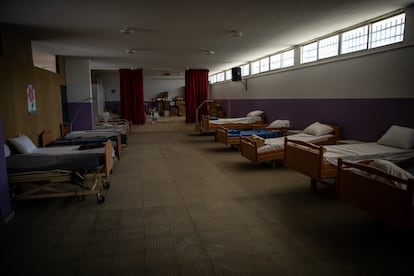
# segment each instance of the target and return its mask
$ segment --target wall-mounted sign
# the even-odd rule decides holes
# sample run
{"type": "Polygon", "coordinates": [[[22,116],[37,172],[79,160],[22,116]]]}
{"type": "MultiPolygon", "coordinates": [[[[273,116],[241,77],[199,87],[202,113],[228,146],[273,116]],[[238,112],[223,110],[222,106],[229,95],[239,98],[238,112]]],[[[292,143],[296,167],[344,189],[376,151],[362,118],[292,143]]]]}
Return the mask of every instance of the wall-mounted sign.
{"type": "Polygon", "coordinates": [[[33,85],[30,84],[28,85],[27,86],[27,90],[26,88],[28,106],[28,111],[29,115],[33,115],[36,114],[36,105],[35,88],[34,89],[33,85]]]}

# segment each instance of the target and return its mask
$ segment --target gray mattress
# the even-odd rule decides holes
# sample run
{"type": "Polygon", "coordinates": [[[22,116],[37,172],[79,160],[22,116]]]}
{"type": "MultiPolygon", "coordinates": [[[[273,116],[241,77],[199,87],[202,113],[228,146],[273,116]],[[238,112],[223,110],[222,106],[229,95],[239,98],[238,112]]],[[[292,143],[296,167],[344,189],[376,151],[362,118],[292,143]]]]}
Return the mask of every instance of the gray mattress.
{"type": "Polygon", "coordinates": [[[28,172],[33,171],[42,171],[58,169],[63,170],[67,170],[74,171],[82,169],[86,169],[95,168],[105,163],[102,154],[98,156],[88,155],[87,156],[83,155],[75,156],[71,155],[67,156],[55,156],[51,155],[31,154],[16,154],[12,155],[6,159],[7,170],[9,174],[16,173],[28,172]]]}

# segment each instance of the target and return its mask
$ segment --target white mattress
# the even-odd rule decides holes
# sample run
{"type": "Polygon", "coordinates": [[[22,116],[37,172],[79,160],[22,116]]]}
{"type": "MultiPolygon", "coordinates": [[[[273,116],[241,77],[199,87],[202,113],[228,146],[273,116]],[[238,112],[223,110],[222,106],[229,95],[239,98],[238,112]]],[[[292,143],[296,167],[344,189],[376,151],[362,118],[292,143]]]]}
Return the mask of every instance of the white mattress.
{"type": "Polygon", "coordinates": [[[70,138],[68,139],[75,138],[80,138],[78,137],[87,138],[93,138],[100,137],[109,138],[117,135],[121,132],[114,131],[96,130],[83,130],[81,131],[73,131],[64,136],[66,137],[64,138],[70,138]]]}
{"type": "Polygon", "coordinates": [[[117,132],[123,134],[125,134],[127,129],[126,125],[118,125],[104,124],[102,125],[95,125],[93,130],[91,131],[112,131],[117,132]]]}
{"type": "MultiPolygon", "coordinates": [[[[314,142],[312,143],[324,141],[333,136],[332,134],[328,134],[320,136],[310,135],[312,134],[301,133],[296,134],[287,136],[289,140],[296,140],[306,142],[314,142]]],[[[270,151],[277,149],[283,148],[284,144],[284,141],[285,137],[276,137],[278,138],[273,138],[265,139],[265,145],[261,147],[258,148],[258,153],[270,151]]]]}
{"type": "Polygon", "coordinates": [[[259,116],[255,116],[251,117],[247,117],[229,118],[220,118],[216,120],[210,120],[209,123],[212,124],[235,124],[247,124],[254,123],[261,120],[261,117],[259,116]]]}
{"type": "Polygon", "coordinates": [[[382,159],[392,161],[400,161],[405,160],[409,158],[414,157],[414,149],[408,150],[392,147],[382,145],[375,142],[368,143],[353,144],[337,145],[331,145],[325,146],[326,150],[324,156],[326,161],[336,166],[338,158],[348,161],[356,161],[368,159],[382,159]]]}

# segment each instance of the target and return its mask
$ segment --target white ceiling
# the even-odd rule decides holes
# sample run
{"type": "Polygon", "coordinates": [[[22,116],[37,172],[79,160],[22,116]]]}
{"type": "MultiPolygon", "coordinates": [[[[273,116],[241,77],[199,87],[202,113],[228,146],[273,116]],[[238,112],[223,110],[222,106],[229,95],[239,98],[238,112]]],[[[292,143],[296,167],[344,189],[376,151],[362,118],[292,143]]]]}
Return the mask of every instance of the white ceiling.
{"type": "Polygon", "coordinates": [[[107,70],[123,68],[143,68],[145,72],[168,72],[172,75],[181,74],[186,68],[209,69],[211,73],[216,73],[261,57],[385,14],[408,6],[414,0],[315,0],[225,1],[221,0],[197,1],[184,0],[170,1],[155,0],[147,1],[119,0],[115,1],[107,0],[43,0],[39,1],[23,0],[0,0],[0,22],[12,25],[24,33],[27,37],[40,43],[55,55],[86,58],[90,59],[92,69],[107,70]],[[120,27],[130,27],[134,29],[134,34],[128,35],[120,34],[120,27]],[[239,30],[243,33],[242,37],[232,37],[233,30],[239,30]],[[135,54],[127,54],[125,49],[137,49],[135,54]],[[214,55],[207,55],[206,50],[214,51],[214,55]]]}

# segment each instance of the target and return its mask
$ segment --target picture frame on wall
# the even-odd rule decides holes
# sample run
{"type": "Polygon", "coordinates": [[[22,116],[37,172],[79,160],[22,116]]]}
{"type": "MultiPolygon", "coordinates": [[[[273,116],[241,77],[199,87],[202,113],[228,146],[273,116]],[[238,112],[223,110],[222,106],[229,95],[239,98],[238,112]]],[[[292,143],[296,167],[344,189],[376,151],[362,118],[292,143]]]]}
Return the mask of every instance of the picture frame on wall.
{"type": "Polygon", "coordinates": [[[37,111],[36,104],[35,88],[34,87],[32,84],[28,84],[26,90],[27,99],[28,107],[28,114],[31,115],[35,115],[37,111]]]}

